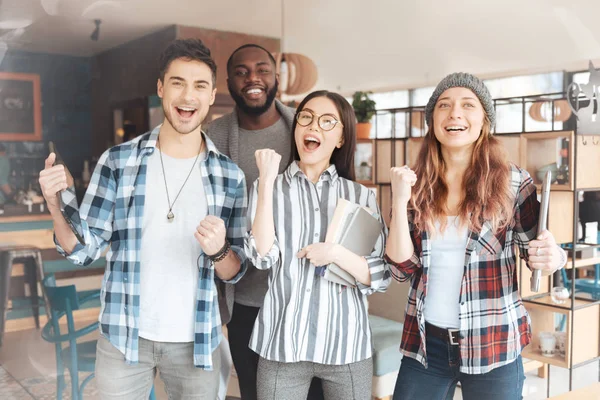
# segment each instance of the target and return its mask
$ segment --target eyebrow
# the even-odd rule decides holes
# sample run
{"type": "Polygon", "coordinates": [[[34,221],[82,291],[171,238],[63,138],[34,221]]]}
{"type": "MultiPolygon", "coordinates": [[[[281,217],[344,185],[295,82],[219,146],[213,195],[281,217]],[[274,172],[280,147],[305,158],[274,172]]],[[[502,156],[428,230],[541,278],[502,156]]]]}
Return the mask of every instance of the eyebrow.
{"type": "MultiPolygon", "coordinates": [[[[265,61],[261,61],[255,64],[258,66],[271,65],[273,64],[270,62],[265,61]]],[[[236,64],[238,65],[234,65],[233,68],[247,68],[249,67],[245,64],[236,64]]]]}
{"type": "MultiPolygon", "coordinates": [[[[339,117],[332,113],[327,112],[319,115],[328,115],[333,117],[337,120],[341,119],[341,117],[339,117]]],[[[307,110],[313,112],[311,113],[318,114],[315,111],[309,108],[306,107],[301,110],[301,111],[305,111],[307,110]]]]}
{"type": "MultiPolygon", "coordinates": [[[[185,79],[181,77],[175,76],[173,76],[169,78],[169,81],[174,81],[172,80],[178,81],[185,82],[185,79]]],[[[193,82],[197,84],[200,83],[210,84],[209,83],[209,82],[205,80],[197,80],[193,82]]]]}

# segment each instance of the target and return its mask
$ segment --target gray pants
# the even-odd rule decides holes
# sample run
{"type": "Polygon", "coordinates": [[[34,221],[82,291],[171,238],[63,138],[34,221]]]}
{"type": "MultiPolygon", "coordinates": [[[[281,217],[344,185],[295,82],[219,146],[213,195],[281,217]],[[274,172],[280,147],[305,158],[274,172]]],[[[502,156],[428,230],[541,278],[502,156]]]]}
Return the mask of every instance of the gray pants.
{"type": "Polygon", "coordinates": [[[307,362],[284,363],[267,360],[261,357],[258,366],[258,384],[257,388],[259,400],[293,400],[306,399],[312,379],[316,377],[322,380],[325,400],[362,400],[371,399],[371,391],[373,366],[371,358],[359,362],[343,365],[326,365],[307,362]]]}
{"type": "Polygon", "coordinates": [[[219,386],[220,375],[220,354],[217,348],[213,353],[213,371],[207,371],[194,367],[193,360],[193,343],[171,343],[155,342],[139,338],[139,363],[135,365],[130,365],[125,362],[123,354],[118,350],[104,337],[99,337],[97,346],[96,373],[97,385],[101,400],[148,400],[157,369],[163,382],[169,399],[216,400],[219,386]]]}

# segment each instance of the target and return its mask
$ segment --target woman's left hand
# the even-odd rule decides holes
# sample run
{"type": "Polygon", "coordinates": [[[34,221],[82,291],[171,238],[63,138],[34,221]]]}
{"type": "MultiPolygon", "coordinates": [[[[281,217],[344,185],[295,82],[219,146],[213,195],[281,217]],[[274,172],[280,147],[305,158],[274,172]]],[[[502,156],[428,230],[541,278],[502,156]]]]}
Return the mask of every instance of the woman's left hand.
{"type": "Polygon", "coordinates": [[[315,266],[325,266],[335,261],[336,256],[337,252],[337,244],[331,243],[326,243],[315,243],[307,246],[300,250],[297,254],[297,258],[306,258],[315,266]]]}
{"type": "Polygon", "coordinates": [[[546,271],[554,271],[564,266],[562,264],[566,259],[564,252],[557,244],[551,232],[545,230],[538,236],[537,240],[533,240],[529,242],[528,254],[529,256],[529,264],[531,268],[546,271]]]}

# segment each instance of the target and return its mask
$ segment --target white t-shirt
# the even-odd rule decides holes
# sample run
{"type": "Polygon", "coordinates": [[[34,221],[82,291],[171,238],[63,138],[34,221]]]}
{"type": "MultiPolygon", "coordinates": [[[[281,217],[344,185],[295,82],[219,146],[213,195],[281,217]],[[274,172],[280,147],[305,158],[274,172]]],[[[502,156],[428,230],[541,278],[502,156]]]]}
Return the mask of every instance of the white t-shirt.
{"type": "Polygon", "coordinates": [[[147,168],[145,199],[141,244],[139,336],[149,340],[164,342],[192,342],[194,338],[198,275],[198,258],[202,250],[194,235],[197,227],[207,214],[207,204],[199,164],[206,156],[204,152],[192,168],[196,158],[178,159],[162,154],[168,190],[174,216],[172,222],[167,219],[169,208],[159,150],[149,156],[147,168]],[[181,192],[173,206],[174,200],[182,186],[181,192]],[[192,171],[187,182],[183,186],[191,169],[192,171]]]}
{"type": "Polygon", "coordinates": [[[445,231],[441,234],[439,221],[435,222],[436,232],[430,239],[431,247],[431,262],[428,275],[427,293],[424,308],[424,316],[426,321],[436,326],[444,328],[459,328],[460,293],[465,264],[465,257],[468,232],[467,225],[460,227],[458,217],[449,215],[445,231]]]}

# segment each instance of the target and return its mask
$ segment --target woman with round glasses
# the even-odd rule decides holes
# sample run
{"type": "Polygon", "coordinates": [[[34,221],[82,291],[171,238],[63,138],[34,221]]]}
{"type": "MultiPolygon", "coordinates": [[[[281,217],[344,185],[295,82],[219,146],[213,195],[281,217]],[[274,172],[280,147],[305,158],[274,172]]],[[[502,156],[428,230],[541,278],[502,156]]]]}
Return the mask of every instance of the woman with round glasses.
{"type": "Polygon", "coordinates": [[[272,150],[257,150],[256,155],[259,177],[250,194],[249,216],[252,228],[246,243],[246,252],[258,269],[269,269],[269,288],[252,333],[250,348],[260,355],[258,371],[258,399],[305,399],[313,376],[322,379],[325,399],[367,399],[371,398],[372,362],[371,332],[369,327],[367,295],[386,289],[390,282],[389,268],[383,259],[386,232],[373,192],[354,181],[354,153],[356,144],[355,119],[352,107],[341,95],[325,91],[310,93],[300,104],[293,125],[294,139],[293,148],[294,160],[283,174],[277,175],[280,156],[272,150]],[[339,198],[371,209],[383,224],[372,253],[366,257],[359,256],[337,244],[325,242],[327,230],[339,198]],[[320,271],[332,262],[351,275],[352,284],[342,285],[323,278],[320,271]]]}

